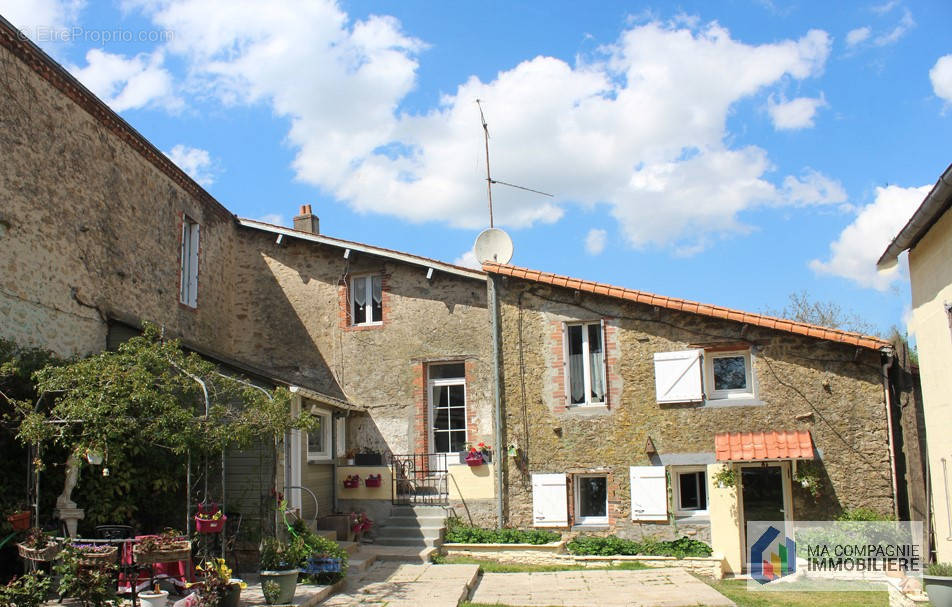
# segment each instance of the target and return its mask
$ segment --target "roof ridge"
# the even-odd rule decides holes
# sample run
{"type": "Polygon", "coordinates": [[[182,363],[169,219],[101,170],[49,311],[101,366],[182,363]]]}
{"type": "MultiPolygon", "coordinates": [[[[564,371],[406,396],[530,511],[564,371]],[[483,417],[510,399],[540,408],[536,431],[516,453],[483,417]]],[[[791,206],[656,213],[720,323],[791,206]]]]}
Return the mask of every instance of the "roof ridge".
{"type": "Polygon", "coordinates": [[[547,284],[589,292],[594,294],[659,306],[674,310],[742,322],[771,329],[874,349],[892,346],[889,342],[879,337],[752,312],[747,312],[722,306],[662,295],[610,284],[590,281],[512,265],[487,262],[482,264],[484,271],[547,284]]]}

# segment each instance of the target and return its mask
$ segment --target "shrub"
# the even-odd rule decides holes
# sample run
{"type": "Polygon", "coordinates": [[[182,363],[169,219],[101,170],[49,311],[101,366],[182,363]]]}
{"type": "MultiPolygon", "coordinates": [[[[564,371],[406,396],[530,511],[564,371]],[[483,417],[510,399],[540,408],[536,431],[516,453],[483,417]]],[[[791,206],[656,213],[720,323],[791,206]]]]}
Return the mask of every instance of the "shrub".
{"type": "Polygon", "coordinates": [[[457,518],[449,520],[447,525],[446,542],[457,543],[472,543],[476,544],[487,543],[513,544],[520,543],[539,545],[557,541],[561,538],[559,533],[541,529],[534,529],[526,530],[509,528],[497,529],[489,529],[475,526],[465,525],[457,518]]]}
{"type": "Polygon", "coordinates": [[[933,563],[926,566],[925,574],[931,576],[952,577],[952,563],[933,563]]]}
{"type": "Polygon", "coordinates": [[[14,605],[18,607],[40,607],[44,602],[51,585],[51,579],[41,571],[36,571],[14,579],[4,586],[0,586],[0,605],[14,605]]]}
{"type": "Polygon", "coordinates": [[[572,555],[610,556],[619,555],[670,556],[678,558],[691,557],[706,557],[712,554],[710,546],[703,542],[684,537],[671,541],[659,541],[651,539],[640,542],[625,539],[614,536],[592,536],[580,535],[569,542],[566,547],[572,555]]]}
{"type": "Polygon", "coordinates": [[[306,575],[301,581],[325,585],[333,584],[344,578],[348,564],[348,554],[338,543],[317,535],[307,527],[303,521],[299,520],[292,525],[291,534],[302,541],[309,548],[305,554],[323,557],[337,558],[341,560],[341,572],[325,572],[314,575],[306,575]]]}
{"type": "Polygon", "coordinates": [[[312,551],[302,538],[293,536],[286,542],[273,537],[267,537],[262,540],[260,551],[260,568],[264,571],[278,571],[301,568],[312,551]]]}
{"type": "Polygon", "coordinates": [[[837,521],[851,521],[868,522],[891,521],[895,520],[894,516],[883,515],[875,511],[868,508],[857,508],[855,509],[849,509],[845,510],[834,519],[837,521]]]}

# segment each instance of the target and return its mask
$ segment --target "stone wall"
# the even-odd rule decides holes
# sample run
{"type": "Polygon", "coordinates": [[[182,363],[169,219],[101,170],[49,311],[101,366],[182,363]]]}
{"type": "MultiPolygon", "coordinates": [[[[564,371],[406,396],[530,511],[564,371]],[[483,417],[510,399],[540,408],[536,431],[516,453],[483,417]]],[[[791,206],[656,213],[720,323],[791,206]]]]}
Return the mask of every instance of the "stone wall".
{"type": "MultiPolygon", "coordinates": [[[[508,524],[515,526],[532,525],[531,473],[600,471],[608,475],[610,531],[631,537],[684,535],[684,529],[661,523],[632,524],[628,467],[654,464],[644,448],[650,437],[661,459],[707,458],[713,463],[714,435],[721,432],[786,430],[810,430],[823,462],[822,473],[826,488],[817,500],[793,483],[794,517],[804,520],[829,517],[844,508],[867,507],[887,515],[894,511],[879,352],[872,351],[697,315],[676,312],[598,295],[589,295],[509,278],[500,279],[504,369],[506,443],[518,444],[524,456],[506,470],[508,524]],[[659,405],[656,401],[653,354],[726,344],[744,343],[753,346],[753,371],[760,405],[703,407],[696,404],[659,405]],[[608,407],[560,409],[552,390],[553,358],[562,348],[552,327],[566,321],[601,320],[614,329],[616,343],[606,344],[609,355],[608,383],[621,383],[620,397],[611,399],[608,407]]],[[[695,527],[693,535],[703,540],[707,534],[695,527]]]]}
{"type": "Polygon", "coordinates": [[[231,350],[237,358],[256,358],[282,376],[324,386],[329,394],[344,398],[366,410],[369,415],[349,417],[347,445],[358,448],[371,447],[399,454],[424,451],[416,424],[418,391],[424,379],[428,362],[466,361],[467,377],[466,394],[472,442],[492,441],[492,409],[490,349],[485,282],[436,271],[428,281],[426,268],[353,251],[344,259],[344,248],[289,238],[276,245],[274,235],[241,227],[236,252],[235,318],[252,320],[246,334],[237,335],[231,350]],[[339,321],[347,306],[346,287],[352,274],[377,273],[385,275],[383,325],[354,329],[339,321]]]}

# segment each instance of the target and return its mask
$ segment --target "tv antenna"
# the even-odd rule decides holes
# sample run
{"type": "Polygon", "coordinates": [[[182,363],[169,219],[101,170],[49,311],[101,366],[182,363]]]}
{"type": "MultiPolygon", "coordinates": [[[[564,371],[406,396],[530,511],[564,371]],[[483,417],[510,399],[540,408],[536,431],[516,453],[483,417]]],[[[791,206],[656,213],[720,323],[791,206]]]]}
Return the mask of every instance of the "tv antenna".
{"type": "Polygon", "coordinates": [[[484,132],[484,139],[485,145],[487,184],[489,211],[490,229],[494,228],[492,194],[492,184],[498,184],[550,197],[554,195],[526,187],[513,184],[498,180],[492,178],[490,169],[489,154],[489,137],[488,126],[481,105],[481,100],[477,98],[476,103],[479,109],[481,122],[484,132]]]}

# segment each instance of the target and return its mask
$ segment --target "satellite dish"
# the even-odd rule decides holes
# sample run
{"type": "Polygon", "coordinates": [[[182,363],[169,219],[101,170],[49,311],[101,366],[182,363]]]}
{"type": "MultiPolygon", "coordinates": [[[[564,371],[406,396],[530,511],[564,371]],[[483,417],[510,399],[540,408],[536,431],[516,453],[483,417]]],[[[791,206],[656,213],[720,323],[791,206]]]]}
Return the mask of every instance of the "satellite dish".
{"type": "Polygon", "coordinates": [[[480,263],[491,262],[506,264],[511,260],[513,253],[513,244],[511,239],[507,233],[500,229],[494,228],[490,228],[481,232],[476,239],[474,246],[474,252],[477,259],[480,263]]]}

